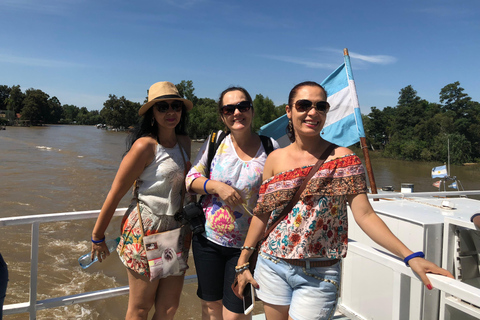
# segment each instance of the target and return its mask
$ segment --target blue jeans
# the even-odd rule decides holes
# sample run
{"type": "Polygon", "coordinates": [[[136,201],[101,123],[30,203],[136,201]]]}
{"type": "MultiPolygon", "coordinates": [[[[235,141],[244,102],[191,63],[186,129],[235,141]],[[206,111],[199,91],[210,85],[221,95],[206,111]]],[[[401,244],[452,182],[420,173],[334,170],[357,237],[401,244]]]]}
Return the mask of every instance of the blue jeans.
{"type": "Polygon", "coordinates": [[[3,306],[6,294],[7,285],[8,279],[8,271],[7,266],[1,254],[0,255],[0,319],[4,318],[3,317],[3,306]]]}
{"type": "Polygon", "coordinates": [[[259,254],[254,276],[259,285],[259,289],[256,291],[258,298],[267,303],[274,305],[285,306],[290,305],[289,314],[292,319],[299,320],[324,320],[332,318],[336,308],[338,297],[341,272],[340,262],[328,267],[314,267],[309,269],[292,265],[276,257],[261,252],[259,254]]]}

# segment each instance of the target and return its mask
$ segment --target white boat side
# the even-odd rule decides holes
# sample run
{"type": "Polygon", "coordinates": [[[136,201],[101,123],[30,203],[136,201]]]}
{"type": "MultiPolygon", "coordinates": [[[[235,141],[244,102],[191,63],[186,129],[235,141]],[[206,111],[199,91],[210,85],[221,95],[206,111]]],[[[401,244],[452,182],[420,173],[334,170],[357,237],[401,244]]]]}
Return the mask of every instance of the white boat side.
{"type": "MultiPolygon", "coordinates": [[[[352,263],[361,264],[361,271],[370,262],[387,270],[392,277],[391,294],[386,294],[390,308],[388,319],[411,319],[412,308],[419,307],[409,301],[411,295],[416,295],[414,282],[418,282],[416,275],[399,259],[381,250],[371,243],[349,239],[349,254],[343,262],[344,266],[342,278],[342,295],[339,304],[339,310],[351,319],[366,319],[373,318],[356,308],[359,302],[364,298],[362,295],[352,298],[346,290],[357,290],[350,274],[352,263]]],[[[39,227],[41,223],[87,219],[94,219],[99,215],[99,210],[60,213],[0,218],[0,227],[9,227],[19,225],[31,225],[31,260],[29,301],[21,303],[4,305],[4,315],[23,313],[29,313],[30,319],[36,319],[36,312],[40,310],[104,299],[122,295],[128,294],[128,286],[107,289],[66,296],[54,297],[43,300],[37,300],[37,287],[39,236],[39,227]]],[[[461,281],[436,275],[429,274],[428,276],[435,289],[439,291],[441,298],[438,304],[438,319],[452,319],[450,309],[460,310],[464,314],[476,318],[480,318],[480,298],[480,288],[471,285],[461,281]]],[[[401,212],[404,211],[406,218],[399,218],[406,221],[416,216],[405,211],[407,201],[413,206],[439,207],[439,200],[432,197],[479,195],[480,190],[475,191],[438,192],[406,193],[387,193],[376,195],[368,195],[371,200],[376,198],[389,199],[399,198],[402,200],[392,200],[371,201],[376,211],[387,202],[401,212]]],[[[445,232],[451,232],[453,224],[457,223],[463,227],[474,229],[473,224],[461,217],[447,217],[448,221],[445,225],[445,232]]],[[[444,251],[448,252],[446,247],[452,240],[450,236],[443,236],[443,243],[444,251]]],[[[383,291],[382,283],[371,283],[372,290],[383,291]]],[[[126,208],[116,209],[115,216],[123,216],[126,208]]],[[[195,276],[186,277],[186,284],[196,281],[195,276]]],[[[477,212],[480,207],[480,201],[474,200],[477,207],[477,212]]],[[[378,308],[384,308],[380,303],[374,301],[378,308]]],[[[363,238],[354,232],[353,237],[363,238]]],[[[448,260],[443,263],[451,265],[448,260]]],[[[423,300],[420,296],[420,303],[423,304],[423,300]]],[[[442,264],[441,258],[437,263],[442,264]]],[[[414,225],[422,222],[413,222],[414,225]]],[[[444,258],[448,255],[444,252],[444,258]]],[[[444,227],[442,222],[442,231],[444,227]]]]}

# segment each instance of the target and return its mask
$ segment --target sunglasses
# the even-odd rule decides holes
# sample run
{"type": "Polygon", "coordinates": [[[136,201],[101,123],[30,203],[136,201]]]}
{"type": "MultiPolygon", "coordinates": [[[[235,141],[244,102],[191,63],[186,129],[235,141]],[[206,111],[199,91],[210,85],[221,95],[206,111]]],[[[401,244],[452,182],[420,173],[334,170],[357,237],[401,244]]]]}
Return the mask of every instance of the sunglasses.
{"type": "Polygon", "coordinates": [[[230,115],[234,114],[235,110],[236,109],[237,109],[242,113],[243,113],[249,110],[252,106],[251,102],[247,101],[242,101],[235,105],[224,105],[221,109],[221,113],[224,115],[230,115]]]}
{"type": "Polygon", "coordinates": [[[313,103],[312,101],[304,99],[295,102],[295,106],[298,112],[307,112],[314,106],[315,106],[315,107],[318,112],[322,112],[327,113],[330,107],[329,103],[325,101],[320,101],[318,102],[314,105],[313,103]]]}
{"type": "Polygon", "coordinates": [[[166,102],[167,101],[162,101],[155,103],[154,107],[156,108],[158,112],[163,113],[167,112],[171,105],[172,110],[176,112],[177,112],[181,111],[184,106],[184,102],[183,101],[175,100],[170,103],[166,102]]]}

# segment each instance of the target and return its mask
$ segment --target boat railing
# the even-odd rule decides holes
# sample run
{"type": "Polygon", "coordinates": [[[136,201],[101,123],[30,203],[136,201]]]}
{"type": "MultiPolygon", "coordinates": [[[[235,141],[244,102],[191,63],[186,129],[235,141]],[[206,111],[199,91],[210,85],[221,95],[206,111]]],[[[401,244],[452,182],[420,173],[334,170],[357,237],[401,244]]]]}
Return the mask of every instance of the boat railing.
{"type": "MultiPolygon", "coordinates": [[[[3,307],[4,315],[8,315],[22,313],[29,313],[30,319],[36,319],[36,313],[40,310],[104,299],[118,296],[128,294],[128,286],[110,288],[102,290],[58,297],[42,300],[37,300],[38,268],[39,236],[40,224],[44,223],[75,220],[96,219],[100,211],[98,210],[86,211],[35,215],[0,218],[0,227],[5,227],[23,225],[31,225],[31,250],[29,296],[29,301],[21,303],[9,304],[3,307]]],[[[435,288],[444,291],[445,294],[454,296],[469,303],[480,306],[480,290],[456,280],[429,274],[428,276],[435,288]]],[[[376,261],[393,269],[400,280],[405,276],[412,278],[416,277],[413,272],[396,259],[356,242],[350,242],[349,249],[364,257],[371,259],[376,259],[376,261]]],[[[451,195],[461,195],[480,194],[480,190],[475,193],[465,191],[463,192],[442,192],[422,193],[430,196],[451,195]]],[[[120,208],[115,211],[114,216],[123,216],[127,208],[120,208]]],[[[196,275],[186,277],[186,283],[196,282],[196,275]]],[[[414,194],[408,194],[409,197],[418,196],[419,192],[414,194]]],[[[399,281],[398,291],[402,290],[401,281],[399,281]]],[[[370,198],[378,195],[369,195],[370,198]]],[[[388,195],[383,194],[382,198],[388,195]]]]}
{"type": "MultiPolygon", "coordinates": [[[[348,248],[349,252],[378,263],[392,270],[394,274],[392,304],[393,308],[391,318],[393,320],[404,319],[409,310],[403,310],[399,307],[406,305],[401,301],[405,296],[409,296],[410,284],[411,279],[420,279],[404,262],[369,246],[355,241],[349,241],[348,248]]],[[[454,279],[439,275],[431,274],[427,275],[434,288],[441,291],[447,298],[440,302],[439,319],[446,319],[446,307],[451,305],[476,318],[480,318],[480,289],[454,279]]],[[[342,313],[353,318],[356,313],[340,302],[339,308],[342,313]]]]}

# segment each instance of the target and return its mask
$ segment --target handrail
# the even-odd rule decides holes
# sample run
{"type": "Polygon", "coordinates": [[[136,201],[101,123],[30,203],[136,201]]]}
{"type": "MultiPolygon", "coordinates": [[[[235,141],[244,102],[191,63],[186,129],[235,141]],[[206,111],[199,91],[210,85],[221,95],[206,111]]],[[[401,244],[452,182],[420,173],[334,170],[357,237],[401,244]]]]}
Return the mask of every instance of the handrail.
{"type": "Polygon", "coordinates": [[[368,194],[369,199],[392,198],[403,198],[426,197],[436,197],[457,196],[480,195],[480,190],[471,190],[467,191],[450,191],[428,192],[418,192],[406,193],[388,192],[377,194],[368,194]]]}
{"type": "MultiPolygon", "coordinates": [[[[36,300],[37,294],[38,246],[38,235],[40,223],[86,219],[89,218],[96,218],[101,210],[46,214],[0,218],[0,227],[6,226],[23,225],[29,224],[32,225],[31,269],[30,286],[30,297],[28,302],[4,305],[4,314],[8,315],[27,312],[30,313],[30,319],[35,319],[38,310],[108,298],[120,295],[128,294],[128,286],[113,288],[74,295],[58,297],[39,301],[36,300]]],[[[440,276],[429,274],[428,276],[434,287],[469,303],[480,306],[480,289],[471,286],[456,280],[440,276]]],[[[379,262],[392,269],[397,273],[406,275],[411,278],[418,277],[408,268],[401,261],[363,244],[353,241],[349,241],[349,250],[366,258],[379,262]]],[[[480,194],[480,191],[462,191],[458,192],[440,192],[443,195],[451,195],[480,194]]],[[[122,216],[127,208],[120,208],[115,211],[115,216],[122,216]]],[[[186,277],[186,283],[193,282],[196,276],[186,277]]],[[[439,194],[439,192],[431,192],[433,193],[422,193],[430,196],[439,194]]],[[[386,197],[386,194],[381,194],[380,197],[386,197]]],[[[412,193],[407,195],[412,198],[412,193]]],[[[421,193],[415,193],[416,196],[421,193]]]]}

